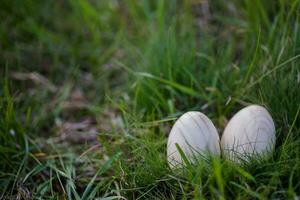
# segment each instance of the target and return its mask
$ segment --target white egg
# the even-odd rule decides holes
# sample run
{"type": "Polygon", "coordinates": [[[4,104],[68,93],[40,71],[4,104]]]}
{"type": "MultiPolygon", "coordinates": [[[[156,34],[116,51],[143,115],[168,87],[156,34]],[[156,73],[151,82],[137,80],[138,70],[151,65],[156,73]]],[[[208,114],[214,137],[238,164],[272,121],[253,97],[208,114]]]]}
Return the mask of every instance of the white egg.
{"type": "Polygon", "coordinates": [[[275,144],[275,126],[271,116],[265,108],[261,106],[256,105],[252,105],[244,108],[234,115],[227,125],[224,131],[221,141],[221,146],[225,155],[226,156],[238,162],[242,159],[247,161],[254,156],[259,156],[266,155],[271,152],[274,148],[275,144]]]}
{"type": "Polygon", "coordinates": [[[190,162],[193,162],[195,158],[199,158],[199,156],[206,156],[211,153],[218,155],[220,154],[219,137],[218,133],[215,127],[209,118],[200,112],[192,111],[184,114],[177,120],[172,128],[168,139],[167,150],[167,154],[169,165],[172,168],[176,166],[184,165],[184,162],[176,146],[177,143],[178,145],[190,162]]]}

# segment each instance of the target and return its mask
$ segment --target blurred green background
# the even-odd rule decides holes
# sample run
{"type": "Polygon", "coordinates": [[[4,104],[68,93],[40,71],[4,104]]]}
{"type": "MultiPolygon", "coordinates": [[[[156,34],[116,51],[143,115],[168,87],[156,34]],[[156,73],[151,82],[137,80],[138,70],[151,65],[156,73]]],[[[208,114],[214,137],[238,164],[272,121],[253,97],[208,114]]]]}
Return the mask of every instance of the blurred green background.
{"type": "Polygon", "coordinates": [[[0,78],[0,198],[23,199],[201,199],[294,199],[299,197],[300,189],[300,116],[300,63],[299,0],[262,1],[258,0],[231,1],[181,0],[66,0],[49,1],[29,0],[1,0],[0,5],[0,78]],[[265,106],[274,118],[277,130],[276,150],[272,156],[266,160],[238,166],[223,159],[216,159],[210,168],[202,163],[179,174],[169,170],[166,160],[166,139],[173,120],[184,112],[191,110],[198,110],[208,115],[219,129],[220,136],[230,117],[242,107],[253,103],[265,106]]]}

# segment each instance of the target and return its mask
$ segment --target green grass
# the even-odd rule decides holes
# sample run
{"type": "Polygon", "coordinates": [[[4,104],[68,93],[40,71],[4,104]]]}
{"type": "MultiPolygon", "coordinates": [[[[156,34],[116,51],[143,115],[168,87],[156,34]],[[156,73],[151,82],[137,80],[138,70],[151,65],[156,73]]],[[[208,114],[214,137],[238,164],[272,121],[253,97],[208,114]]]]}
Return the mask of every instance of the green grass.
{"type": "Polygon", "coordinates": [[[0,2],[0,185],[0,199],[239,199],[298,199],[300,194],[300,17],[300,2],[296,0],[281,1],[237,0],[226,1],[147,0],[101,1],[85,0],[39,1],[5,0],[0,2]],[[186,111],[195,110],[201,111],[211,118],[221,135],[227,121],[240,109],[249,104],[261,104],[269,110],[276,124],[276,149],[270,157],[237,165],[223,158],[212,158],[206,162],[202,160],[183,169],[172,171],[166,162],[166,145],[168,133],[175,119],[186,111]]]}

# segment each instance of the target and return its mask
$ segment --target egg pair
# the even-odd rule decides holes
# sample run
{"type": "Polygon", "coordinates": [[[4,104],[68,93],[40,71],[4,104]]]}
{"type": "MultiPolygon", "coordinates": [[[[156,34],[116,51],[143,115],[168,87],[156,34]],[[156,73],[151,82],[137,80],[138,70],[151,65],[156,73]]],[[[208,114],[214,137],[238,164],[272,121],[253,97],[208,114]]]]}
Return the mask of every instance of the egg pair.
{"type": "Polygon", "coordinates": [[[256,105],[252,105],[244,108],[234,115],[227,125],[223,133],[221,141],[217,130],[210,119],[200,112],[193,111],[185,113],[177,120],[172,128],[168,139],[167,150],[167,155],[170,168],[184,164],[184,160],[183,156],[192,162],[199,158],[204,158],[211,154],[214,155],[220,155],[222,150],[225,156],[235,161],[246,160],[254,156],[259,156],[266,155],[274,149],[275,143],[275,126],[271,116],[267,110],[264,107],[256,105]]]}

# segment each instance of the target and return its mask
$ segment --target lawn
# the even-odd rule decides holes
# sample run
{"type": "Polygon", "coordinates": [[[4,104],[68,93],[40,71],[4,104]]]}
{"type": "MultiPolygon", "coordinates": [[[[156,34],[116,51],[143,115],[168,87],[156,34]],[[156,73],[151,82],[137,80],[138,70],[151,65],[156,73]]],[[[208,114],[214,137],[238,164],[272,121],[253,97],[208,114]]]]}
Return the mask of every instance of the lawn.
{"type": "Polygon", "coordinates": [[[63,0],[51,1],[29,0],[1,0],[0,6],[0,199],[106,199],[300,199],[300,1],[296,0],[227,0],[63,0]],[[207,161],[203,160],[178,170],[169,169],[166,153],[168,134],[176,119],[187,111],[201,111],[212,120],[221,136],[226,124],[237,111],[250,104],[258,104],[267,108],[274,120],[276,128],[276,147],[270,156],[263,159],[256,159],[244,163],[236,164],[223,157],[213,157],[207,161]]]}

